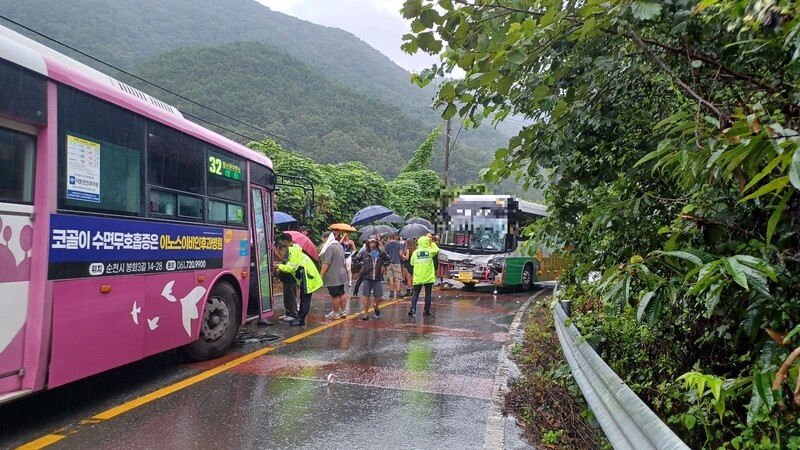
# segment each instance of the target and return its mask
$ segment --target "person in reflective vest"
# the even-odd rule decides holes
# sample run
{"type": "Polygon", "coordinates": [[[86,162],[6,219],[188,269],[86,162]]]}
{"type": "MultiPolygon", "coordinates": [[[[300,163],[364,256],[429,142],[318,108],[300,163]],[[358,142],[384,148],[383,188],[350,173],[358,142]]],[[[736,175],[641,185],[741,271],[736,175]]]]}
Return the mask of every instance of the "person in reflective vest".
{"type": "Polygon", "coordinates": [[[303,252],[301,248],[293,246],[289,247],[284,243],[279,242],[275,244],[274,251],[276,258],[275,269],[280,272],[291,274],[296,280],[300,290],[300,309],[296,320],[289,323],[293,326],[304,326],[306,317],[309,311],[312,293],[322,287],[323,281],[312,259],[303,252]]]}
{"type": "Polygon", "coordinates": [[[416,312],[416,307],[421,289],[425,287],[425,306],[424,315],[431,316],[431,292],[435,277],[434,260],[439,252],[438,246],[432,241],[430,236],[421,236],[417,242],[417,249],[412,253],[410,261],[413,268],[413,282],[412,305],[408,315],[413,316],[416,312]]]}

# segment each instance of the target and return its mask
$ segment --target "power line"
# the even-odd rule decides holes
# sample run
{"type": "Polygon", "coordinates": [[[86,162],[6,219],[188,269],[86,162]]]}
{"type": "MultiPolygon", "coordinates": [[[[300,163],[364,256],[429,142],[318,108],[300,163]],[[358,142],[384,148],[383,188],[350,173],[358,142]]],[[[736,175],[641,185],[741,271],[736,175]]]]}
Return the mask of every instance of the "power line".
{"type": "MultiPolygon", "coordinates": [[[[301,145],[286,138],[274,134],[257,126],[250,124],[182,95],[148,80],[133,74],[112,64],[84,52],[47,35],[0,14],[0,18],[21,28],[53,42],[90,59],[127,75],[131,77],[191,103],[195,105],[213,112],[221,116],[240,124],[261,132],[272,138],[282,141],[307,152],[315,155],[321,157],[317,152],[301,145]]],[[[184,113],[188,116],[206,123],[211,124],[222,130],[229,132],[253,141],[260,141],[241,133],[226,128],[213,122],[188,113],[184,113]]],[[[290,153],[288,150],[282,149],[284,151],[290,153]]]]}
{"type": "Polygon", "coordinates": [[[458,132],[457,132],[455,137],[451,146],[451,148],[454,148],[461,131],[463,129],[464,123],[463,121],[462,121],[459,128],[458,132]]]}

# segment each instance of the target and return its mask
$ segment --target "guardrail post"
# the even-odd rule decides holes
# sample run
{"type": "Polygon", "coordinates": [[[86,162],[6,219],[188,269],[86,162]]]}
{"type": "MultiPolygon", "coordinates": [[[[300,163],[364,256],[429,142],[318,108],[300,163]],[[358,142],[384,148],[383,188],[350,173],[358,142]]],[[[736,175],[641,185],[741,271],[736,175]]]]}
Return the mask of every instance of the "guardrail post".
{"type": "Polygon", "coordinates": [[[569,300],[560,300],[559,303],[562,309],[566,315],[567,317],[571,317],[571,301],[569,300]]]}

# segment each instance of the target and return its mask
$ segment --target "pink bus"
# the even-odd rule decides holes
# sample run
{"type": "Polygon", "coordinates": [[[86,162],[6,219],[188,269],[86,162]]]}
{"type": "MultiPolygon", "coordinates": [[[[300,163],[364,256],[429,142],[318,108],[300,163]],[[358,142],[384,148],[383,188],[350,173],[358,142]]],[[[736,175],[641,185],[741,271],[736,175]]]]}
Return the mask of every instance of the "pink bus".
{"type": "Polygon", "coordinates": [[[230,347],[240,324],[251,318],[271,316],[270,253],[275,176],[270,159],[185,119],[177,109],[10,30],[0,26],[0,403],[37,391],[60,385],[181,346],[193,360],[218,357],[230,347]]]}

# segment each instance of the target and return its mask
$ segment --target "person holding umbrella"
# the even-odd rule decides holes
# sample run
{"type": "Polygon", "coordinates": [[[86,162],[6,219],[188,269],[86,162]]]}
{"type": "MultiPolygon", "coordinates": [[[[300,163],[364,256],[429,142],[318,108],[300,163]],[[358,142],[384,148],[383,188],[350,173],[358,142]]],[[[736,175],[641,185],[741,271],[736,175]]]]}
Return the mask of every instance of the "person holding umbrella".
{"type": "MultiPolygon", "coordinates": [[[[284,315],[280,316],[279,320],[290,322],[296,320],[297,314],[297,307],[296,294],[297,284],[293,275],[282,271],[278,271],[278,279],[281,281],[283,289],[283,294],[282,294],[285,311],[284,315]]],[[[303,253],[301,247],[293,242],[292,236],[286,232],[279,235],[278,242],[286,246],[289,253],[296,252],[303,253]]]]}
{"type": "Polygon", "coordinates": [[[347,279],[347,286],[352,286],[352,256],[355,249],[356,245],[349,237],[348,233],[344,232],[340,238],[339,242],[342,246],[344,251],[345,263],[345,267],[347,279]]]}
{"type": "Polygon", "coordinates": [[[387,271],[389,290],[390,290],[389,299],[398,298],[402,295],[400,291],[403,278],[401,250],[402,252],[402,245],[397,239],[397,233],[393,233],[389,235],[389,242],[384,245],[384,249],[389,256],[391,261],[387,271]]]}
{"type": "Polygon", "coordinates": [[[356,245],[349,237],[348,233],[358,231],[353,226],[343,223],[336,223],[329,226],[329,229],[334,231],[340,233],[338,240],[344,251],[344,259],[347,281],[347,286],[352,286],[352,256],[356,249],[356,245]]]}
{"type": "Polygon", "coordinates": [[[291,274],[300,288],[300,308],[296,319],[289,323],[293,326],[305,326],[305,319],[309,312],[312,293],[322,287],[323,283],[322,279],[313,260],[301,250],[293,251],[283,242],[279,241],[274,247],[275,260],[274,269],[280,272],[291,274]]]}
{"type": "Polygon", "coordinates": [[[431,308],[431,292],[433,284],[436,279],[436,275],[434,267],[434,260],[439,253],[439,249],[437,245],[431,241],[431,237],[426,235],[420,237],[417,241],[417,248],[413,253],[411,257],[411,264],[413,267],[413,285],[412,303],[411,308],[407,314],[413,317],[416,313],[416,307],[421,289],[425,287],[425,304],[424,315],[428,316],[432,315],[431,308]]]}
{"type": "Polygon", "coordinates": [[[366,241],[358,251],[354,257],[354,263],[358,276],[352,291],[351,299],[359,299],[359,291],[360,287],[364,280],[363,261],[362,257],[364,253],[369,247],[366,241]]]}
{"type": "Polygon", "coordinates": [[[408,239],[403,244],[401,252],[401,256],[403,268],[403,273],[406,283],[406,293],[402,296],[407,297],[412,295],[413,279],[413,267],[410,263],[410,258],[416,248],[416,241],[413,239],[408,239]]]}

